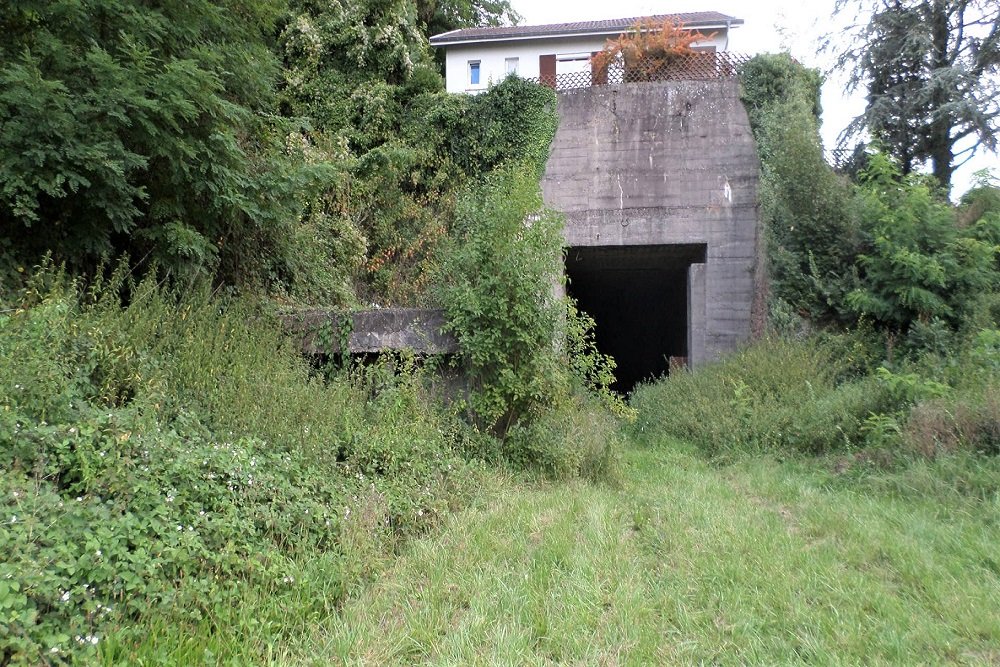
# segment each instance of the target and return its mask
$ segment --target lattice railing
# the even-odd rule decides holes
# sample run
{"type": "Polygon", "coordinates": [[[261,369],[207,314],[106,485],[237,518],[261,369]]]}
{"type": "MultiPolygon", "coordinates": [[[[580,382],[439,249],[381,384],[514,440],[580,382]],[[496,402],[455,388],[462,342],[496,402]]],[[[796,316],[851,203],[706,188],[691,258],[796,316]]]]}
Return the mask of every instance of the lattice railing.
{"type": "Polygon", "coordinates": [[[602,69],[592,66],[590,71],[576,72],[540,77],[533,80],[560,91],[610,84],[679,80],[707,80],[731,78],[737,76],[740,67],[749,61],[752,56],[727,52],[704,52],[666,58],[646,58],[633,62],[619,60],[602,69]]]}

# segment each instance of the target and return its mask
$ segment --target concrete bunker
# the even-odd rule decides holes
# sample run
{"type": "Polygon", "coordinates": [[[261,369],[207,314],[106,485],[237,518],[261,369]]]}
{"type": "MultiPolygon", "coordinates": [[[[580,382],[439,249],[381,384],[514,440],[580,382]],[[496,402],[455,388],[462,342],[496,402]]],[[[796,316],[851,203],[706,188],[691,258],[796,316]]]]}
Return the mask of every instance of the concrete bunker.
{"type": "Polygon", "coordinates": [[[627,391],[638,381],[668,372],[671,356],[694,368],[727,354],[759,332],[763,317],[764,289],[759,259],[757,196],[759,161],[736,78],[601,85],[558,93],[559,123],[541,184],[546,205],[563,214],[569,291],[596,320],[599,347],[619,361],[619,390],[627,391]]]}
{"type": "Polygon", "coordinates": [[[596,340],[599,351],[613,356],[618,364],[615,390],[629,392],[640,382],[667,375],[672,366],[686,366],[701,325],[698,312],[703,310],[703,268],[706,255],[706,244],[671,244],[666,245],[616,246],[582,246],[569,248],[566,255],[567,291],[596,322],[596,340]]]}

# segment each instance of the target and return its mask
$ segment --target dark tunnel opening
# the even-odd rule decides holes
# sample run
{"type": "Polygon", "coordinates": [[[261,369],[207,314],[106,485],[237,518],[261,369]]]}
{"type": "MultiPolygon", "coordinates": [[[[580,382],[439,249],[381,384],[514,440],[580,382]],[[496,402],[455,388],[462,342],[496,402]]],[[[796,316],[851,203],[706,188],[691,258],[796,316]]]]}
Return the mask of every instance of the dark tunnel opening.
{"type": "Polygon", "coordinates": [[[629,393],[638,383],[659,377],[669,372],[671,357],[678,361],[688,356],[688,270],[691,264],[705,262],[705,244],[678,245],[570,247],[567,252],[566,265],[568,281],[567,291],[596,322],[596,342],[599,350],[614,357],[617,363],[615,391],[629,393]]]}

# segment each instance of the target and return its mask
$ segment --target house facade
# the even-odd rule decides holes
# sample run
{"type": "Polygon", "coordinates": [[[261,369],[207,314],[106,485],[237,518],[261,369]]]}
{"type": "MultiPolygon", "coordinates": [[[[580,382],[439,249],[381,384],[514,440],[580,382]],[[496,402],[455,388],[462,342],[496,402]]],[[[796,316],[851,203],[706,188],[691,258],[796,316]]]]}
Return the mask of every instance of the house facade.
{"type": "Polygon", "coordinates": [[[719,52],[728,50],[729,31],[743,24],[743,20],[717,12],[710,11],[531,26],[459,29],[430,37],[431,46],[446,49],[446,87],[448,92],[473,94],[486,90],[490,84],[498,82],[510,74],[517,74],[523,78],[536,79],[559,88],[559,82],[591,73],[591,56],[605,47],[607,40],[616,38],[641,21],[663,22],[668,20],[681,23],[687,29],[700,32],[711,37],[694,45],[696,51],[719,52]]]}

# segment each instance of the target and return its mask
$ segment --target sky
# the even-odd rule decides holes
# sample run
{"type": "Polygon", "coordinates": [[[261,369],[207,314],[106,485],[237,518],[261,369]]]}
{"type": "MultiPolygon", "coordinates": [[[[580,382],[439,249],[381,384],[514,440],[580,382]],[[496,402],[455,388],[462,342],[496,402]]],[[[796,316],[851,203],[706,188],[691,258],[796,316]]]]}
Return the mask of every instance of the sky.
{"type": "MultiPolygon", "coordinates": [[[[822,94],[823,115],[821,132],[826,149],[837,148],[839,134],[864,108],[863,90],[850,95],[844,92],[845,75],[833,70],[830,56],[817,53],[820,42],[829,33],[838,33],[849,17],[834,16],[834,0],[759,0],[755,2],[732,0],[657,2],[645,0],[512,0],[511,5],[521,14],[525,25],[616,18],[693,11],[717,11],[745,20],[744,25],[732,30],[729,51],[751,53],[786,51],[805,65],[818,68],[827,75],[822,94]]],[[[1000,155],[984,153],[977,156],[957,172],[953,182],[953,196],[959,196],[972,185],[974,171],[986,168],[992,169],[995,176],[1000,177],[1000,155]]]]}

